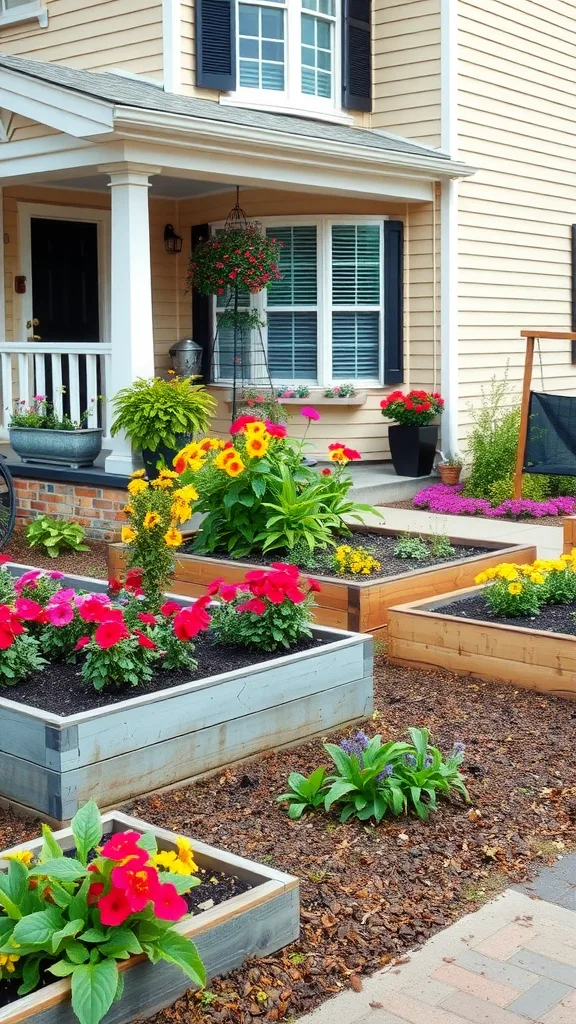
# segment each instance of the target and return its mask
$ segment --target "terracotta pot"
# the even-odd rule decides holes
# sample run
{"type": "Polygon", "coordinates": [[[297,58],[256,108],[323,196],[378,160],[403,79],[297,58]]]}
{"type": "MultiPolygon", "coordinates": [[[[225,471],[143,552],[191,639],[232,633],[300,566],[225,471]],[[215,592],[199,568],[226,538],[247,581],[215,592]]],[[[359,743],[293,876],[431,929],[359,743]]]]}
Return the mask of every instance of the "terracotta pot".
{"type": "Polygon", "coordinates": [[[438,469],[442,483],[449,485],[453,485],[458,484],[462,467],[455,465],[445,465],[439,464],[438,469]]]}

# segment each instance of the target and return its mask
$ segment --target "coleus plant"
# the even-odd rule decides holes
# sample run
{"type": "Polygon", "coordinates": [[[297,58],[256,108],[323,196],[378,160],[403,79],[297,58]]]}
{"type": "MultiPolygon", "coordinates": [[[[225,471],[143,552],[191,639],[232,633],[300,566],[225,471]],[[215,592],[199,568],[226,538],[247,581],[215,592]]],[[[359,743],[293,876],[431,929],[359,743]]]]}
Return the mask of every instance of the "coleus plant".
{"type": "Polygon", "coordinates": [[[71,824],[75,845],[75,856],[65,856],[48,825],[42,827],[43,843],[38,854],[26,850],[7,855],[8,871],[0,874],[0,978],[19,982],[18,994],[22,996],[38,988],[47,972],[57,978],[70,977],[72,1009],[81,1024],[98,1024],[123,991],[123,976],[118,964],[134,955],[145,954],[153,964],[163,960],[178,966],[195,986],[202,987],[207,977],[195,945],[172,927],[188,913],[183,895],[199,884],[190,842],[178,836],[176,851],[158,851],[154,834],[131,831],[115,833],[102,845],[102,823],[98,807],[92,800],[78,811],[71,824]]]}

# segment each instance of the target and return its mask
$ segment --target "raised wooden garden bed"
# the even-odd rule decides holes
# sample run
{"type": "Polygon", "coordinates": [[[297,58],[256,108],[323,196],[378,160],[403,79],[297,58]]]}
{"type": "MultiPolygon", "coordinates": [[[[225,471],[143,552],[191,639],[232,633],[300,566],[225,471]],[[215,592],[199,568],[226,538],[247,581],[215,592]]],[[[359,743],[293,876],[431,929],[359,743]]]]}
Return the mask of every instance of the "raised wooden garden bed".
{"type": "Polygon", "coordinates": [[[482,592],[482,587],[474,587],[466,590],[444,594],[441,599],[418,601],[391,608],[389,614],[388,654],[392,662],[410,667],[449,669],[461,675],[474,675],[565,697],[576,698],[576,636],[543,631],[521,620],[515,625],[454,616],[443,611],[455,601],[470,600],[482,592]]]}
{"type": "MultiPolygon", "coordinates": [[[[179,923],[175,930],[195,941],[209,978],[227,973],[241,965],[246,958],[267,956],[296,940],[299,934],[299,881],[294,877],[207,845],[192,839],[195,857],[200,868],[237,877],[249,883],[250,889],[179,923]]],[[[113,1005],[105,1018],[105,1024],[127,1024],[132,1021],[146,1019],[169,1005],[192,986],[180,969],[163,961],[153,966],[145,957],[136,956],[118,966],[124,973],[124,991],[121,1000],[113,1005]]],[[[69,978],[52,983],[0,1009],[0,1024],[78,1024],[71,1008],[69,978]]],[[[160,849],[172,849],[175,834],[115,811],[103,816],[105,832],[115,832],[133,829],[140,832],[154,832],[160,849]]],[[[73,848],[71,831],[65,828],[55,836],[64,850],[73,848]]],[[[39,849],[41,839],[12,848],[0,854],[26,849],[39,849]]]]}
{"type": "Polygon", "coordinates": [[[571,516],[563,518],[563,551],[567,554],[571,552],[576,546],[576,516],[571,516]]]}
{"type": "MultiPolygon", "coordinates": [[[[480,572],[503,561],[532,562],[536,557],[536,548],[532,545],[515,545],[503,548],[498,542],[464,540],[460,538],[449,538],[453,543],[467,547],[485,547],[484,554],[427,567],[417,567],[397,575],[368,580],[364,579],[352,580],[312,574],[321,582],[321,591],[316,596],[315,622],[320,625],[368,633],[385,638],[390,607],[403,601],[422,599],[457,589],[469,587],[480,572]]],[[[190,554],[180,554],[176,558],[174,575],[171,588],[176,594],[192,597],[202,596],[211,580],[220,577],[231,583],[241,580],[248,569],[262,568],[251,563],[190,554]]],[[[118,576],[125,570],[125,547],[119,543],[109,546],[109,570],[112,577],[118,576]]],[[[394,538],[399,531],[374,526],[370,531],[394,538]]]]}
{"type": "MultiPolygon", "coordinates": [[[[68,821],[90,797],[102,807],[109,807],[157,788],[193,778],[212,769],[314,735],[369,715],[373,705],[373,666],[372,641],[363,635],[317,627],[313,634],[326,642],[321,646],[267,660],[246,667],[139,696],[134,689],[126,700],[63,717],[10,699],[8,695],[0,697],[0,798],[21,807],[32,809],[59,823],[68,821]]],[[[107,584],[82,577],[68,575],[62,584],[85,590],[104,590],[107,584]]],[[[10,567],[16,575],[30,567],[10,567]]]]}

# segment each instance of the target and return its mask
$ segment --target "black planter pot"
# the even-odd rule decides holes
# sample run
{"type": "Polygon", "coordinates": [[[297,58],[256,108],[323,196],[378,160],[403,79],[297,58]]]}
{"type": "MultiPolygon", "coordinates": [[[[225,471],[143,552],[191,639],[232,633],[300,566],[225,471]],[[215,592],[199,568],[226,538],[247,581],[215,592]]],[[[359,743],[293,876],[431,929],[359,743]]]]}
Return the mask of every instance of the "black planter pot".
{"type": "Polygon", "coordinates": [[[438,442],[439,432],[438,425],[417,426],[413,425],[392,425],[389,429],[389,441],[392,460],[395,471],[398,475],[412,477],[424,476],[431,474],[438,442]]]}
{"type": "Polygon", "coordinates": [[[174,449],[162,444],[155,450],[145,448],[142,452],[142,456],[146,471],[149,480],[156,479],[158,475],[157,463],[163,459],[167,467],[171,469],[173,461],[179,450],[187,444],[190,439],[188,435],[182,435],[179,442],[178,448],[174,449]]]}

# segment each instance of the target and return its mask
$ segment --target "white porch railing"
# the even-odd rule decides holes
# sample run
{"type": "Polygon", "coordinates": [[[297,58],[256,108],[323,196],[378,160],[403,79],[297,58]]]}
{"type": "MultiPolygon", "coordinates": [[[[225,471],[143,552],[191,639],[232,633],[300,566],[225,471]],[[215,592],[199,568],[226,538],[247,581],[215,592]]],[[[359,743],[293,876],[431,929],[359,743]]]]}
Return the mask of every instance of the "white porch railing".
{"type": "Polygon", "coordinates": [[[107,344],[64,343],[54,344],[33,341],[21,343],[7,343],[0,346],[2,406],[0,421],[0,433],[5,438],[14,403],[24,400],[28,406],[36,394],[47,395],[60,418],[65,410],[74,422],[79,422],[83,412],[88,412],[87,425],[91,427],[103,426],[104,439],[109,435],[108,410],[106,400],[91,402],[100,395],[107,395],[107,383],[111,378],[111,346],[107,344]],[[65,395],[62,389],[66,380],[65,395]],[[50,371],[47,375],[47,360],[50,371]]]}

